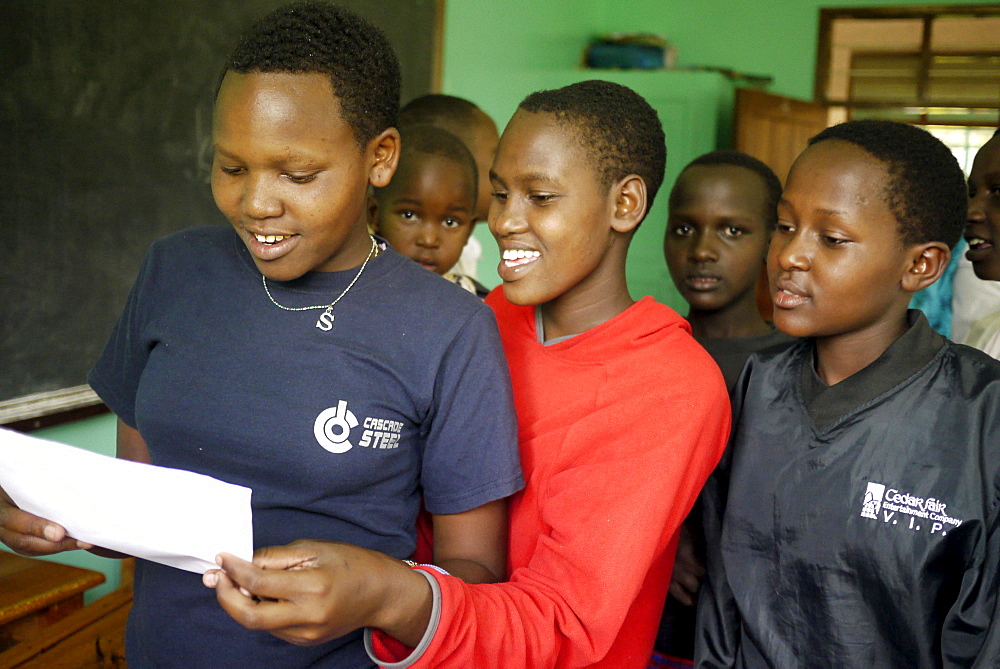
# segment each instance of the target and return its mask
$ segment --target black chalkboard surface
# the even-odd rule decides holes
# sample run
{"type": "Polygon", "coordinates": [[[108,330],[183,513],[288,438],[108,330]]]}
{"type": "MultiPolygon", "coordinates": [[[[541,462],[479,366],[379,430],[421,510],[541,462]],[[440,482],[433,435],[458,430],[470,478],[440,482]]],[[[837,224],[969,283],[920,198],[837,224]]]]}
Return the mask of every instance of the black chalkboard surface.
{"type": "MultiPolygon", "coordinates": [[[[209,189],[212,101],[221,66],[237,35],[254,19],[283,2],[276,0],[1,0],[0,5],[0,353],[0,408],[20,403],[23,397],[82,385],[116,319],[148,246],[157,238],[192,225],[225,222],[216,209],[209,189]]],[[[402,65],[404,101],[434,88],[442,0],[355,0],[343,2],[382,27],[395,45],[402,65]]]]}

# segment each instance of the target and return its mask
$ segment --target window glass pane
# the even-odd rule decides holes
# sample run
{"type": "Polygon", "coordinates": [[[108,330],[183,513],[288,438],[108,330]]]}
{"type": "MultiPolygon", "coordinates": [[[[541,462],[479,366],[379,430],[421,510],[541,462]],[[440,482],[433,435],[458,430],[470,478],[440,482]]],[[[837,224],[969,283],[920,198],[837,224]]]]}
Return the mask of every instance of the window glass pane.
{"type": "Polygon", "coordinates": [[[942,17],[933,19],[931,34],[931,47],[933,51],[1000,51],[1000,17],[942,17]]]}
{"type": "Polygon", "coordinates": [[[978,151],[993,135],[995,128],[942,126],[928,125],[923,127],[942,141],[952,151],[966,175],[970,172],[975,155],[978,151]]]}

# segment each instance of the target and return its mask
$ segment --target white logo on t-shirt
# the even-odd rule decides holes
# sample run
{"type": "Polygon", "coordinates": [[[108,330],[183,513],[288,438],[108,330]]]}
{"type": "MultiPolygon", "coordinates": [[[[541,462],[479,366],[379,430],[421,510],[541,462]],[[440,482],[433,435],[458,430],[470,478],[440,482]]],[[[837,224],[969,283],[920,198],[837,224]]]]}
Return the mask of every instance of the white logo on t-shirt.
{"type": "Polygon", "coordinates": [[[346,400],[340,400],[336,407],[329,408],[321,412],[317,417],[314,424],[314,434],[321,447],[333,453],[345,453],[354,446],[349,440],[351,428],[356,427],[359,423],[353,412],[347,409],[347,404],[346,400]]]}

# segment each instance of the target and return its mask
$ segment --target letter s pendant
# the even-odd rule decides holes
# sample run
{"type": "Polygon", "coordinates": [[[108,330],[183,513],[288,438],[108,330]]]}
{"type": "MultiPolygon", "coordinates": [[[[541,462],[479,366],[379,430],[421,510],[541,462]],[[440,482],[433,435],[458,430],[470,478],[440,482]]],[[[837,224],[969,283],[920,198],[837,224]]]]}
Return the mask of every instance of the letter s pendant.
{"type": "Polygon", "coordinates": [[[334,321],[334,316],[331,310],[327,310],[321,315],[316,323],[316,327],[324,332],[332,329],[334,321]]]}

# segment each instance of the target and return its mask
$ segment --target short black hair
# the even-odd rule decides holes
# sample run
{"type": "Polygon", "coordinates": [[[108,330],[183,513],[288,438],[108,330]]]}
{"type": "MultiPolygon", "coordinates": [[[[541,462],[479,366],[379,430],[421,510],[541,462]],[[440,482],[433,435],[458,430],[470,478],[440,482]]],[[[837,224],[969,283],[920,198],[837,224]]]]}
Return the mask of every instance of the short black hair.
{"type": "MultiPolygon", "coordinates": [[[[755,173],[763,180],[766,191],[765,199],[766,221],[768,227],[773,228],[777,222],[777,207],[781,197],[783,188],[780,180],[771,168],[760,160],[748,154],[733,150],[719,150],[704,154],[694,159],[683,168],[681,175],[690,168],[696,166],[734,166],[747,169],[755,173]]],[[[673,204],[677,180],[671,192],[670,200],[673,204]]]]}
{"type": "MultiPolygon", "coordinates": [[[[402,125],[400,129],[402,146],[399,161],[400,168],[413,160],[416,154],[435,155],[454,161],[466,172],[472,186],[473,208],[478,192],[478,174],[474,157],[462,141],[452,134],[438,127],[429,125],[402,125]]],[[[392,187],[390,182],[389,186],[373,189],[377,200],[387,188],[392,187]]]]}
{"type": "Polygon", "coordinates": [[[379,28],[355,13],[327,2],[308,0],[282,6],[261,18],[241,36],[222,73],[232,71],[243,74],[257,72],[318,73],[328,75],[346,121],[352,128],[356,139],[362,147],[384,130],[397,124],[400,89],[400,69],[398,60],[389,40],[379,28]]]}
{"type": "Polygon", "coordinates": [[[822,141],[835,139],[852,143],[887,165],[888,182],[883,196],[898,222],[900,235],[907,245],[939,240],[953,247],[960,240],[967,219],[968,193],[964,174],[954,155],[940,140],[921,128],[900,122],[877,120],[857,120],[839,124],[826,129],[809,140],[810,146],[822,141]]]}
{"type": "Polygon", "coordinates": [[[525,98],[519,105],[519,109],[529,112],[554,114],[557,120],[576,131],[603,183],[608,188],[627,175],[636,174],[644,180],[648,195],[647,214],[663,181],[667,150],[664,132],[657,113],[644,98],[628,87],[602,80],[588,80],[557,89],[535,92],[525,98]]]}
{"type": "Polygon", "coordinates": [[[399,124],[422,125],[432,125],[439,126],[443,124],[470,126],[480,121],[485,114],[479,107],[470,101],[460,97],[442,94],[427,94],[413,99],[401,108],[399,114],[399,124]]]}

